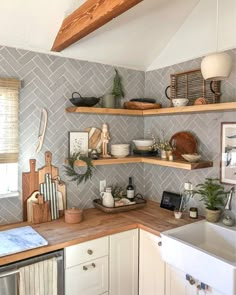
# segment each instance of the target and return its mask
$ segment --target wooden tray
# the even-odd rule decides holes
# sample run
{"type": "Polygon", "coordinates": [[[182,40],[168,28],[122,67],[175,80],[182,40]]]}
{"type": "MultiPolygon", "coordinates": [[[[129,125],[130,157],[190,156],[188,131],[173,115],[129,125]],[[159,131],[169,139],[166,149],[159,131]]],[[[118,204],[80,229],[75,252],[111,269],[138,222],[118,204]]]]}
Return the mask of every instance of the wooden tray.
{"type": "Polygon", "coordinates": [[[146,103],[142,102],[128,101],[130,102],[126,102],[124,103],[124,107],[125,109],[142,110],[153,109],[157,109],[161,108],[161,104],[155,103],[146,103]]]}
{"type": "Polygon", "coordinates": [[[142,208],[146,205],[147,201],[143,199],[136,199],[136,204],[130,205],[126,205],[118,207],[111,207],[113,208],[103,206],[102,204],[102,200],[100,199],[96,199],[92,201],[94,202],[93,203],[94,207],[106,213],[110,213],[111,214],[128,211],[136,209],[138,209],[142,208]]]}

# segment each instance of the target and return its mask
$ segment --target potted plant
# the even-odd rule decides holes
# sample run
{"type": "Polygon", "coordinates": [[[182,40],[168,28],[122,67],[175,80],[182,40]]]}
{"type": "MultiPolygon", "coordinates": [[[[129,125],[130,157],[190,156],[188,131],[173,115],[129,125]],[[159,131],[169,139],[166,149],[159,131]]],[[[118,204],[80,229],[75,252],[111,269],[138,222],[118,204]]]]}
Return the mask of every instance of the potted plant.
{"type": "Polygon", "coordinates": [[[197,194],[201,196],[200,200],[205,204],[206,210],[206,217],[207,221],[212,222],[217,222],[220,218],[221,211],[220,208],[223,204],[228,192],[225,192],[223,186],[219,184],[219,179],[206,178],[205,182],[196,186],[198,189],[193,191],[194,194],[197,194]]]}
{"type": "Polygon", "coordinates": [[[164,131],[162,129],[162,140],[158,138],[156,138],[153,134],[152,136],[153,142],[152,149],[155,151],[159,150],[160,151],[160,155],[162,159],[166,159],[167,158],[169,159],[172,154],[173,149],[171,145],[168,140],[166,140],[164,135],[164,131]]]}
{"type": "Polygon", "coordinates": [[[117,69],[115,69],[115,76],[113,82],[113,87],[112,94],[116,97],[114,98],[119,98],[124,97],[124,93],[122,84],[121,80],[121,76],[119,74],[117,69]]]}
{"type": "Polygon", "coordinates": [[[116,103],[116,100],[122,97],[124,97],[124,93],[122,84],[121,80],[121,76],[119,74],[117,69],[115,69],[115,75],[113,80],[113,84],[112,93],[108,94],[105,94],[102,98],[102,107],[105,108],[115,108],[115,105],[118,105],[118,103],[116,103]]]}

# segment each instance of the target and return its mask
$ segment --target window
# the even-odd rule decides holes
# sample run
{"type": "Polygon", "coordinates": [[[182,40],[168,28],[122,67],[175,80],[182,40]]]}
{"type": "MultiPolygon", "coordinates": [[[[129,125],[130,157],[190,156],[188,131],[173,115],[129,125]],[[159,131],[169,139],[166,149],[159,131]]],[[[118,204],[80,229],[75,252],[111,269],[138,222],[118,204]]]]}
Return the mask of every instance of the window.
{"type": "Polygon", "coordinates": [[[18,143],[18,100],[20,85],[20,81],[15,79],[0,78],[0,197],[8,197],[17,195],[18,187],[18,154],[19,150],[18,143]]]}

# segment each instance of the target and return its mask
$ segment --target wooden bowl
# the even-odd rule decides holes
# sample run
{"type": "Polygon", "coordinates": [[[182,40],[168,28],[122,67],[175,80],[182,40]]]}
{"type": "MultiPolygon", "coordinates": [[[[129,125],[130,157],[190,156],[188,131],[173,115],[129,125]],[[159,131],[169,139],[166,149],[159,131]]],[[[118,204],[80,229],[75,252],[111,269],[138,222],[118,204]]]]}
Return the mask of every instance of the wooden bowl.
{"type": "Polygon", "coordinates": [[[82,221],[83,217],[83,210],[79,209],[73,207],[73,208],[65,210],[65,222],[70,224],[74,224],[79,223],[82,221]]]}
{"type": "Polygon", "coordinates": [[[142,102],[128,101],[130,102],[126,102],[124,103],[124,107],[125,109],[142,110],[153,109],[157,109],[161,108],[161,104],[155,103],[146,103],[142,102]]]}

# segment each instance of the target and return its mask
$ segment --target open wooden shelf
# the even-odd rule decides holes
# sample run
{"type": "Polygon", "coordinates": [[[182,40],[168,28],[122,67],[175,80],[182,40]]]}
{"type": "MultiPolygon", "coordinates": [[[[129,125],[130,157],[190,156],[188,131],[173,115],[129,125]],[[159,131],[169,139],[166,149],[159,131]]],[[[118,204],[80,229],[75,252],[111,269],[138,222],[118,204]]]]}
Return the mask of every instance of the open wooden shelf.
{"type": "Polygon", "coordinates": [[[157,109],[143,110],[116,109],[103,108],[85,107],[70,107],[66,108],[66,111],[72,113],[83,113],[92,114],[115,115],[119,115],[138,116],[167,115],[184,114],[197,113],[212,112],[227,111],[231,111],[236,110],[236,102],[229,102],[225,103],[212,104],[202,105],[190,106],[178,107],[174,107],[157,109]]]}
{"type": "MultiPolygon", "coordinates": [[[[130,157],[120,158],[115,158],[111,157],[111,158],[102,159],[94,160],[93,162],[94,166],[107,165],[122,164],[139,163],[143,163],[162,166],[176,168],[188,170],[193,170],[197,169],[208,168],[213,166],[213,162],[211,161],[201,161],[197,163],[192,163],[184,161],[178,160],[173,161],[163,160],[159,158],[155,157],[144,157],[128,156],[130,157]]],[[[86,164],[82,161],[79,160],[75,162],[75,165],[80,166],[85,166],[86,164]]]]}
{"type": "Polygon", "coordinates": [[[231,111],[236,110],[236,102],[230,102],[226,103],[210,104],[202,105],[198,105],[179,107],[174,107],[148,110],[144,110],[143,113],[144,116],[153,115],[165,115],[184,114],[210,112],[227,111],[231,111]]]}
{"type": "Polygon", "coordinates": [[[65,111],[72,113],[84,113],[93,114],[112,115],[120,115],[137,116],[143,116],[143,111],[141,110],[120,109],[101,108],[87,107],[69,107],[65,109],[67,110],[65,111]]]}

